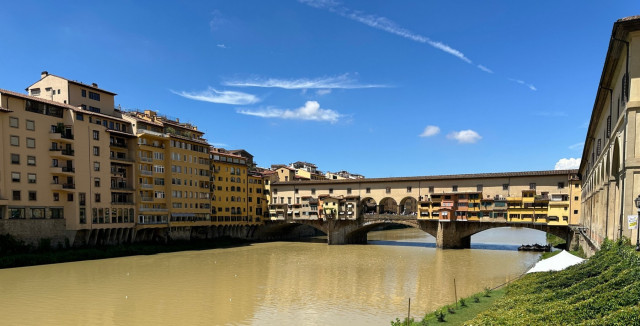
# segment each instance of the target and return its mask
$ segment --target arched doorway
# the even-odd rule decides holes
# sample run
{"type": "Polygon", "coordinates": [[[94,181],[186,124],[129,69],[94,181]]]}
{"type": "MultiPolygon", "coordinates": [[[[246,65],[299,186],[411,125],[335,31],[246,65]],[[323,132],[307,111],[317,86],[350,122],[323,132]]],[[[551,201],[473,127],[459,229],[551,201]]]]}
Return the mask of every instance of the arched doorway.
{"type": "Polygon", "coordinates": [[[406,197],[401,201],[400,206],[400,214],[403,215],[417,215],[417,201],[415,198],[411,197],[406,197]]]}
{"type": "Polygon", "coordinates": [[[387,197],[380,201],[379,209],[379,213],[382,214],[398,214],[398,207],[397,203],[393,198],[387,197]]]}

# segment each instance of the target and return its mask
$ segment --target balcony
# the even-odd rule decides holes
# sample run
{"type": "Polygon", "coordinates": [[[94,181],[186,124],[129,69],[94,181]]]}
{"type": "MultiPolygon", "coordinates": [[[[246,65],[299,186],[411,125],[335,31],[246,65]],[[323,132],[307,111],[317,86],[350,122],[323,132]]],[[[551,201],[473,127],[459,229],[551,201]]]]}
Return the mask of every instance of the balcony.
{"type": "Polygon", "coordinates": [[[126,142],[121,142],[113,141],[111,142],[110,143],[110,147],[113,147],[126,148],[124,149],[128,148],[126,142]]]}
{"type": "Polygon", "coordinates": [[[62,152],[62,155],[73,156],[74,156],[74,150],[70,149],[64,149],[60,152],[62,152]]]}
{"type": "MultiPolygon", "coordinates": [[[[149,208],[139,207],[138,211],[141,212],[168,212],[168,209],[166,208],[149,208]]],[[[164,223],[166,223],[165,221],[164,223]]]]}
{"type": "Polygon", "coordinates": [[[113,185],[111,186],[111,190],[120,191],[124,191],[131,192],[135,190],[131,187],[129,187],[125,184],[123,185],[113,185]]]}
{"type": "Polygon", "coordinates": [[[153,202],[154,198],[152,197],[148,197],[142,196],[141,199],[142,202],[153,202]]]}
{"type": "Polygon", "coordinates": [[[73,134],[69,132],[55,131],[51,131],[49,135],[50,135],[50,140],[60,141],[65,142],[71,142],[74,138],[73,134]]]}
{"type": "Polygon", "coordinates": [[[111,202],[112,205],[134,205],[134,203],[129,201],[127,202],[118,201],[116,202],[111,202]]]}
{"type": "Polygon", "coordinates": [[[146,189],[152,189],[153,187],[153,185],[151,184],[140,184],[140,187],[146,189]]]}
{"type": "Polygon", "coordinates": [[[140,170],[140,174],[150,176],[154,175],[153,174],[153,172],[152,171],[144,170],[140,170]]]}
{"type": "Polygon", "coordinates": [[[153,162],[153,158],[151,157],[140,157],[140,160],[143,162],[153,162]]]}
{"type": "Polygon", "coordinates": [[[129,163],[134,163],[135,161],[135,160],[127,158],[126,156],[119,156],[115,155],[110,157],[111,160],[119,161],[129,163]]]}

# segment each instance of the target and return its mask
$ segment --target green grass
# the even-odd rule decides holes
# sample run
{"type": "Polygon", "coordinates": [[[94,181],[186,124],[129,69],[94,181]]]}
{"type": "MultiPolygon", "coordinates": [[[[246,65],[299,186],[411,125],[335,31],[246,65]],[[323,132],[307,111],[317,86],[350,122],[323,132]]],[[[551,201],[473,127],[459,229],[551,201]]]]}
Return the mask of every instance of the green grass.
{"type": "MultiPolygon", "coordinates": [[[[493,302],[503,297],[505,292],[504,287],[490,292],[490,297],[485,297],[482,292],[476,294],[464,299],[466,306],[462,306],[458,304],[457,309],[455,304],[450,305],[426,314],[421,320],[414,320],[409,324],[413,326],[432,325],[445,325],[449,326],[462,325],[467,321],[473,318],[482,312],[488,309],[492,306],[493,302]],[[438,321],[436,315],[439,311],[444,313],[444,322],[438,321]],[[479,302],[474,302],[473,298],[474,296],[478,297],[479,302]],[[451,308],[454,312],[453,314],[449,313],[447,308],[451,308]]],[[[391,326],[403,326],[407,324],[406,318],[402,321],[398,319],[391,322],[391,326]]]]}
{"type": "Polygon", "coordinates": [[[495,301],[491,307],[470,320],[464,325],[640,325],[640,255],[625,241],[605,241],[600,251],[584,263],[570,267],[563,271],[528,274],[507,287],[503,297],[495,301]]]}

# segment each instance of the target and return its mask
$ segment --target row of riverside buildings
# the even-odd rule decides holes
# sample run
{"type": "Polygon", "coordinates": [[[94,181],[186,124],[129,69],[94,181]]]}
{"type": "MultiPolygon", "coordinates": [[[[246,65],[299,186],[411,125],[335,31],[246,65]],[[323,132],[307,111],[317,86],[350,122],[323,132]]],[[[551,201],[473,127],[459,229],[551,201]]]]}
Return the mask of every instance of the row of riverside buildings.
{"type": "Polygon", "coordinates": [[[256,226],[270,220],[342,218],[355,219],[366,214],[414,215],[420,219],[453,220],[508,219],[514,221],[560,224],[575,224],[578,214],[576,191],[581,185],[573,171],[496,174],[369,179],[344,171],[322,174],[313,163],[297,162],[287,165],[274,165],[268,169],[257,167],[251,154],[244,150],[228,150],[211,146],[195,125],[159,115],[153,111],[128,111],[114,108],[115,93],[99,88],[97,84],[86,84],[53,75],[45,71],[39,80],[26,88],[26,94],[0,89],[0,146],[4,154],[0,166],[0,234],[9,233],[31,242],[46,238],[75,245],[113,243],[152,239],[157,236],[174,239],[190,239],[194,231],[213,226],[256,226]]]}
{"type": "Polygon", "coordinates": [[[486,220],[565,225],[578,224],[580,179],[574,170],[394,178],[368,178],[345,171],[322,174],[313,163],[297,162],[287,165],[274,165],[267,169],[257,167],[251,154],[244,150],[228,150],[211,146],[195,125],[159,115],[153,111],[129,111],[115,108],[114,102],[116,94],[98,87],[53,75],[45,71],[39,80],[26,88],[26,94],[0,89],[0,146],[4,154],[0,166],[0,234],[9,233],[32,243],[44,238],[76,245],[108,244],[161,238],[188,239],[210,227],[229,226],[258,226],[269,220],[320,219],[355,219],[368,214],[414,215],[417,219],[442,220],[486,220]]]}
{"type": "Polygon", "coordinates": [[[9,233],[28,241],[36,241],[40,238],[51,238],[56,241],[69,241],[75,245],[132,241],[141,235],[155,233],[144,231],[159,229],[172,232],[177,236],[195,226],[235,224],[254,225],[262,223],[266,215],[268,201],[264,175],[255,168],[252,155],[243,150],[227,150],[210,146],[196,126],[158,115],[153,111],[125,111],[114,108],[115,93],[99,88],[97,84],[86,84],[53,75],[45,71],[37,82],[27,87],[27,94],[0,89],[0,148],[3,154],[0,169],[0,234],[9,233]]]}

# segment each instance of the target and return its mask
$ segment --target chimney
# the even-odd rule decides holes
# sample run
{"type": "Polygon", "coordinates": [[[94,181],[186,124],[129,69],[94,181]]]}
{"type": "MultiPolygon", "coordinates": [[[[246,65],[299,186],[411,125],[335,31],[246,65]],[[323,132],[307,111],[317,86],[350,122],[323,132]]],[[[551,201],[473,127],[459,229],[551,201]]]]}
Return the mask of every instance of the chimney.
{"type": "Polygon", "coordinates": [[[98,88],[98,84],[96,83],[92,83],[92,86],[96,88],[98,88]]]}
{"type": "Polygon", "coordinates": [[[41,74],[41,79],[44,78],[49,75],[48,71],[42,71],[41,74]]]}

